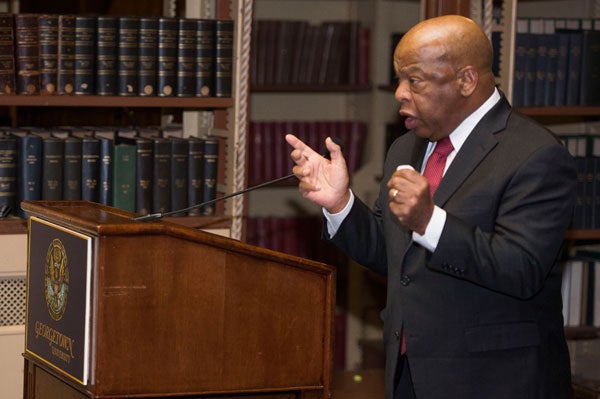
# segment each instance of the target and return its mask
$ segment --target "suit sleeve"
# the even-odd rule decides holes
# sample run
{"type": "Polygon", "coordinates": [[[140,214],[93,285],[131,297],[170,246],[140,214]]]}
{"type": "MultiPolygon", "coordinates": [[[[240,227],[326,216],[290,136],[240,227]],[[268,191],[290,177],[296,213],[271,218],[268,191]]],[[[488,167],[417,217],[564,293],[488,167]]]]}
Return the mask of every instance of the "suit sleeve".
{"type": "Polygon", "coordinates": [[[564,237],[565,230],[570,222],[575,201],[576,175],[573,159],[562,146],[553,145],[541,148],[535,152],[520,166],[500,193],[501,197],[494,218],[492,231],[485,232],[475,223],[470,223],[448,211],[447,219],[439,243],[428,264],[429,268],[459,277],[496,291],[524,299],[534,296],[542,288],[546,278],[556,263],[564,237]]]}

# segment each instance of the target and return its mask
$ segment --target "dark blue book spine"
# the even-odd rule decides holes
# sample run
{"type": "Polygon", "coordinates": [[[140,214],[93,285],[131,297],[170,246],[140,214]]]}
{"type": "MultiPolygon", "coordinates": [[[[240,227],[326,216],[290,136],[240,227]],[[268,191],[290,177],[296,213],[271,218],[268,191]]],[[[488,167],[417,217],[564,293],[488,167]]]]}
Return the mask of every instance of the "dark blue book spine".
{"type": "MultiPolygon", "coordinates": [[[[180,138],[171,138],[171,206],[172,210],[177,210],[189,207],[188,206],[188,185],[189,147],[188,140],[180,138]]],[[[180,214],[176,216],[185,216],[185,212],[180,214]]]]}
{"type": "MultiPolygon", "coordinates": [[[[24,135],[18,137],[17,196],[17,204],[24,200],[40,200],[42,191],[42,167],[43,145],[41,136],[33,135],[24,135]]],[[[17,205],[17,215],[21,217],[26,217],[25,212],[17,205]]]]}
{"type": "Polygon", "coordinates": [[[583,36],[581,32],[571,32],[569,35],[569,44],[568,67],[567,77],[566,98],[566,105],[569,106],[579,105],[580,97],[581,73],[581,59],[583,36]]]}
{"type": "Polygon", "coordinates": [[[171,183],[171,145],[169,139],[161,138],[154,138],[153,185],[153,213],[161,212],[162,213],[171,211],[170,195],[171,183]]]}
{"type": "Polygon", "coordinates": [[[43,138],[42,185],[42,200],[61,200],[63,193],[63,177],[64,149],[63,140],[55,137],[43,138]]]}
{"type": "Polygon", "coordinates": [[[158,19],[151,17],[141,17],[139,24],[139,61],[138,68],[139,80],[138,91],[140,96],[152,96],[156,95],[157,83],[158,42],[158,19]]]}
{"type": "Polygon", "coordinates": [[[69,95],[74,94],[75,88],[75,15],[59,15],[59,22],[58,57],[58,93],[62,95],[69,95]]]}
{"type": "Polygon", "coordinates": [[[197,30],[196,21],[192,19],[180,18],[178,22],[179,27],[178,32],[177,59],[177,96],[182,97],[191,96],[195,96],[196,92],[196,42],[197,30]]]}
{"type": "Polygon", "coordinates": [[[81,139],[74,137],[68,137],[63,140],[64,152],[63,175],[63,200],[81,200],[82,184],[82,144],[81,139]]]}
{"type": "Polygon", "coordinates": [[[112,171],[114,152],[114,142],[112,139],[100,137],[100,173],[99,196],[99,202],[102,204],[112,206],[112,201],[113,186],[112,179],[112,171]]]}
{"type": "Polygon", "coordinates": [[[121,96],[132,96],[138,94],[138,60],[139,54],[138,50],[139,42],[139,17],[119,17],[118,22],[118,52],[117,75],[118,88],[117,93],[121,96]]]}
{"type": "Polygon", "coordinates": [[[600,31],[587,30],[583,31],[582,50],[582,61],[580,105],[600,105],[600,31]]]}
{"type": "Polygon", "coordinates": [[[196,96],[203,97],[210,97],[214,95],[214,74],[215,38],[215,20],[201,19],[196,22],[197,26],[196,47],[196,96]]]}
{"type": "Polygon", "coordinates": [[[77,15],[75,23],[75,66],[74,70],[75,90],[75,95],[90,95],[95,94],[95,48],[97,40],[97,17],[89,16],[77,15]]]}
{"type": "Polygon", "coordinates": [[[545,97],[547,81],[548,63],[549,58],[548,54],[549,34],[536,34],[536,49],[536,69],[534,95],[534,99],[533,106],[543,106],[545,101],[545,97]]]}
{"type": "Polygon", "coordinates": [[[566,33],[556,33],[557,47],[557,54],[556,79],[555,99],[552,105],[559,106],[564,106],[566,103],[566,94],[568,66],[569,42],[569,35],[566,33]]]}
{"type": "Polygon", "coordinates": [[[100,143],[99,139],[92,137],[84,137],[82,141],[82,190],[81,199],[86,201],[99,202],[100,162],[100,143]]]}
{"type": "Polygon", "coordinates": [[[40,85],[39,66],[39,44],[38,21],[38,14],[15,14],[15,50],[16,72],[16,94],[22,94],[26,95],[39,94],[40,85]]]}
{"type": "MultiPolygon", "coordinates": [[[[188,202],[189,206],[194,206],[200,204],[203,200],[203,181],[204,177],[203,173],[204,165],[204,140],[196,137],[191,137],[188,139],[189,143],[188,166],[189,175],[188,178],[188,202]]],[[[189,211],[189,216],[200,215],[200,208],[196,208],[189,211]]]]}
{"type": "Polygon", "coordinates": [[[58,48],[58,15],[43,14],[38,17],[39,31],[39,56],[40,78],[40,94],[56,94],[57,88],[58,48]]]}
{"type": "Polygon", "coordinates": [[[534,106],[536,98],[535,88],[536,90],[537,60],[537,46],[538,34],[525,33],[526,47],[526,53],[525,66],[523,106],[534,106]]]}
{"type": "Polygon", "coordinates": [[[177,87],[177,58],[178,22],[176,18],[163,17],[159,18],[158,35],[158,61],[157,92],[159,96],[175,96],[177,87]]]}
{"type": "Polygon", "coordinates": [[[215,24],[215,97],[230,97],[232,94],[232,81],[233,59],[233,32],[234,24],[232,20],[216,20],[215,24]]]}
{"type": "Polygon", "coordinates": [[[116,17],[104,16],[99,16],[97,20],[97,35],[96,58],[96,94],[109,96],[116,94],[117,58],[117,21],[116,17]]]}
{"type": "Polygon", "coordinates": [[[517,33],[515,37],[514,71],[513,86],[512,105],[516,107],[520,107],[524,105],[525,86],[525,70],[527,58],[527,34],[523,33],[517,33]]]}
{"type": "MultiPolygon", "coordinates": [[[[203,188],[203,202],[214,200],[216,197],[217,188],[219,143],[218,139],[210,137],[205,139],[204,171],[203,188]]],[[[210,205],[207,205],[202,208],[202,215],[209,216],[215,215],[216,211],[215,203],[210,205]]]]}
{"type": "Polygon", "coordinates": [[[17,142],[16,138],[12,136],[0,136],[0,206],[14,214],[16,210],[17,190],[17,142]]]}

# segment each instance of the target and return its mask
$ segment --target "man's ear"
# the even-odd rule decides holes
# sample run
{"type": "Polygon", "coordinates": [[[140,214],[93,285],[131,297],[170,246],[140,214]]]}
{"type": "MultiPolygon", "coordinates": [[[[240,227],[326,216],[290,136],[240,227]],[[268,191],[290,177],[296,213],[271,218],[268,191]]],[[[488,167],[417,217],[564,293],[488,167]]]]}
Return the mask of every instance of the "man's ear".
{"type": "Polygon", "coordinates": [[[479,75],[477,71],[474,67],[470,66],[465,66],[459,70],[458,75],[459,84],[462,95],[466,97],[470,96],[474,92],[476,88],[478,83],[479,75]]]}

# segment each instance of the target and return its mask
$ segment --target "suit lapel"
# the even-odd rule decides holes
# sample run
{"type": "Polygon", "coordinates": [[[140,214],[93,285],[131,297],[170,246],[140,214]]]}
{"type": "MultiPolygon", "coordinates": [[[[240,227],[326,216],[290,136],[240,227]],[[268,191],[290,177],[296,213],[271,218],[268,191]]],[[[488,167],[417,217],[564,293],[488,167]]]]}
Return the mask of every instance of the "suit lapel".
{"type": "Polygon", "coordinates": [[[510,105],[503,96],[500,101],[488,112],[476,126],[463,145],[445,174],[434,196],[435,203],[439,206],[443,206],[458,188],[477,166],[494,147],[497,143],[495,133],[505,129],[508,117],[511,111],[510,105]]]}

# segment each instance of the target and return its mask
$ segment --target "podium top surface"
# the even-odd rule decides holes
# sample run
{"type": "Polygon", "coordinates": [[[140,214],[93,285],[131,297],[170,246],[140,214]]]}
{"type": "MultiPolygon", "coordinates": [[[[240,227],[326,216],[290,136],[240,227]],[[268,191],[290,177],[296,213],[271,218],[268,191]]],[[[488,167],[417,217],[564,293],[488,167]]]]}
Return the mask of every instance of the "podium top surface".
{"type": "Polygon", "coordinates": [[[88,201],[23,201],[20,206],[32,216],[36,216],[92,236],[131,235],[166,235],[217,247],[244,254],[273,260],[277,259],[284,263],[293,264],[318,271],[325,274],[333,273],[334,267],[322,263],[254,246],[235,240],[163,220],[156,220],[149,222],[144,222],[133,220],[138,215],[131,212],[88,201]]]}

